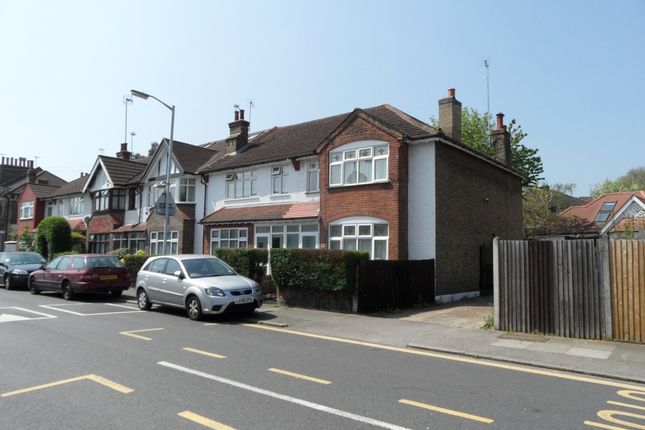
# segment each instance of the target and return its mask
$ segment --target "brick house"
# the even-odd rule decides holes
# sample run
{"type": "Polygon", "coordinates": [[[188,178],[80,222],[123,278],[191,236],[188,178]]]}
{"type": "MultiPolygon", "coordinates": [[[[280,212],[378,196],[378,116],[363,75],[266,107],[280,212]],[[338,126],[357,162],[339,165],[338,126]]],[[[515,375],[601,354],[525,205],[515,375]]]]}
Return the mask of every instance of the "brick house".
{"type": "Polygon", "coordinates": [[[204,229],[202,252],[207,253],[218,247],[276,247],[348,249],[366,250],[374,259],[436,259],[436,295],[438,302],[479,295],[480,246],[496,236],[508,239],[520,239],[522,235],[522,177],[510,167],[510,136],[503,123],[503,115],[499,114],[497,127],[492,133],[496,157],[491,158],[460,143],[461,104],[450,89],[448,97],[439,101],[439,130],[389,105],[383,105],[285,127],[277,127],[251,135],[242,110],[236,113],[228,138],[205,145],[218,151],[218,155],[199,169],[207,177],[205,191],[208,215],[201,219],[204,229]]]}
{"type": "Polygon", "coordinates": [[[45,211],[45,216],[60,216],[67,219],[72,231],[82,232],[84,233],[88,230],[84,219],[92,215],[92,202],[88,195],[82,193],[90,174],[81,173],[80,177],[56,189],[49,197],[45,199],[46,206],[45,211]]]}

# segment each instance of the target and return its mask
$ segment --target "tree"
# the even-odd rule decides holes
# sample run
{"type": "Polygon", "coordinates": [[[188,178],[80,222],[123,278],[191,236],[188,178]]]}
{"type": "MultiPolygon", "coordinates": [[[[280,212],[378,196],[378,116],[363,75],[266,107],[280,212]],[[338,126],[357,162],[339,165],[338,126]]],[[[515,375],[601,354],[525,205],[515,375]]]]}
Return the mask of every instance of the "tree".
{"type": "Polygon", "coordinates": [[[624,175],[614,180],[607,179],[599,184],[596,184],[592,191],[592,196],[597,197],[601,195],[613,192],[623,192],[645,190],[645,167],[632,168],[624,175]]]}
{"type": "Polygon", "coordinates": [[[573,184],[554,184],[553,186],[545,185],[538,187],[527,187],[524,192],[523,211],[524,230],[527,237],[531,237],[542,235],[565,233],[572,233],[584,228],[587,224],[580,219],[560,216],[560,212],[567,207],[576,199],[569,195],[576,186],[573,184]]]}
{"type": "MultiPolygon", "coordinates": [[[[539,181],[543,179],[541,176],[544,171],[543,164],[541,158],[538,154],[538,149],[530,148],[520,143],[527,135],[522,128],[513,118],[507,126],[511,139],[511,166],[522,172],[525,177],[522,185],[529,186],[535,186],[539,181]]],[[[494,153],[494,149],[490,141],[489,133],[492,120],[491,115],[483,114],[479,113],[476,109],[465,107],[461,113],[461,135],[462,143],[474,149],[493,157],[494,153]]],[[[438,120],[431,116],[431,123],[434,127],[438,127],[438,120]]]]}
{"type": "Polygon", "coordinates": [[[153,156],[159,146],[159,143],[157,142],[152,142],[150,147],[148,151],[148,156],[153,156]]]}
{"type": "Polygon", "coordinates": [[[36,251],[49,260],[51,260],[56,254],[70,250],[72,245],[71,236],[71,230],[69,224],[65,218],[57,216],[52,216],[44,219],[38,224],[36,234],[36,251]]]}

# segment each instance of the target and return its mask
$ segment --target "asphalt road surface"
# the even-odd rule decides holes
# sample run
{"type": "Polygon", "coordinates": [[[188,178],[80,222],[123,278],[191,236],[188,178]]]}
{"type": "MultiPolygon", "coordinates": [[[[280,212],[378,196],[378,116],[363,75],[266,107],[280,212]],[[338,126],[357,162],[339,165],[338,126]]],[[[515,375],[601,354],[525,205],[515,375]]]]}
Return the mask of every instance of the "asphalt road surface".
{"type": "Polygon", "coordinates": [[[249,317],[230,316],[193,323],[180,311],[156,307],[150,312],[139,312],[134,304],[102,297],[90,297],[68,302],[56,294],[33,296],[26,291],[0,291],[0,429],[407,429],[645,429],[645,387],[630,383],[360,342],[305,333],[255,324],[249,317]]]}

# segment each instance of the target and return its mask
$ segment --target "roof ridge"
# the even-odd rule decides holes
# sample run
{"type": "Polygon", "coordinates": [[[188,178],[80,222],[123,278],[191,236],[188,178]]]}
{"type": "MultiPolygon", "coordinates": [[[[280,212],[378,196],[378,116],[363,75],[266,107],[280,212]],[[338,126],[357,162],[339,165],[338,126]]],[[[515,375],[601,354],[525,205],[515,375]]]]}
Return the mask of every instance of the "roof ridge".
{"type": "Polygon", "coordinates": [[[429,132],[436,133],[439,131],[430,125],[409,114],[390,104],[386,103],[376,107],[382,107],[391,111],[403,119],[408,120],[415,123],[423,129],[429,132]]]}

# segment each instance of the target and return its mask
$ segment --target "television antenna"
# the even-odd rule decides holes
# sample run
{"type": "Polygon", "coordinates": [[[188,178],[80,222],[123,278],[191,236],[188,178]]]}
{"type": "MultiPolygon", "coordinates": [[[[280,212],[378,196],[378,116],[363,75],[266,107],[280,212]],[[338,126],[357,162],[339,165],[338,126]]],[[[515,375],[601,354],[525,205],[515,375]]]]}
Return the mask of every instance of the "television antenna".
{"type": "Polygon", "coordinates": [[[127,133],[128,108],[128,104],[133,104],[133,99],[128,97],[124,95],[123,98],[123,102],[125,106],[125,131],[124,142],[127,143],[127,137],[128,131],[127,133]]]}
{"type": "Polygon", "coordinates": [[[251,118],[252,108],[256,106],[255,105],[253,99],[250,99],[249,102],[249,122],[251,122],[251,118]]]}

